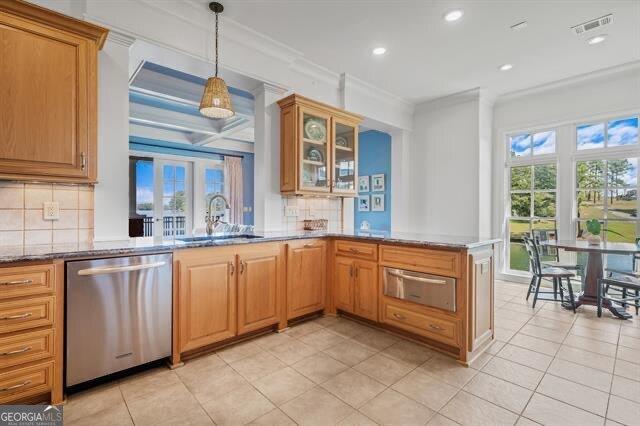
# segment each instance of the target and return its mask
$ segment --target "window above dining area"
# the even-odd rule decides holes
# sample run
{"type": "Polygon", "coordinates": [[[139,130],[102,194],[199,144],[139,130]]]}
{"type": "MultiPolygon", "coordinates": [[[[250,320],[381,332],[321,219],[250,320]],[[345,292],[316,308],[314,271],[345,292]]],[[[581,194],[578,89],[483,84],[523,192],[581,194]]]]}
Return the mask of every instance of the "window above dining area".
{"type": "Polygon", "coordinates": [[[614,242],[636,242],[640,234],[638,188],[638,163],[640,155],[640,146],[638,134],[639,120],[638,114],[628,113],[592,120],[576,120],[551,127],[512,132],[505,135],[506,162],[505,167],[504,231],[508,239],[504,252],[503,270],[507,273],[519,274],[528,273],[529,265],[522,238],[536,229],[552,229],[561,239],[581,239],[586,237],[586,220],[596,219],[602,223],[602,240],[614,242]]]}

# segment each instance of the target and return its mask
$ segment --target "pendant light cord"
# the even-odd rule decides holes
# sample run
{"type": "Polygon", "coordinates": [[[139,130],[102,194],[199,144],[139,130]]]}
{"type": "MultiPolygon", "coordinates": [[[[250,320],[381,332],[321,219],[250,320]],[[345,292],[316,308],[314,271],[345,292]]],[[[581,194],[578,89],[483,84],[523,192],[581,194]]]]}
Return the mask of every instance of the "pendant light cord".
{"type": "Polygon", "coordinates": [[[218,35],[219,15],[216,11],[215,16],[215,77],[218,77],[218,35]]]}

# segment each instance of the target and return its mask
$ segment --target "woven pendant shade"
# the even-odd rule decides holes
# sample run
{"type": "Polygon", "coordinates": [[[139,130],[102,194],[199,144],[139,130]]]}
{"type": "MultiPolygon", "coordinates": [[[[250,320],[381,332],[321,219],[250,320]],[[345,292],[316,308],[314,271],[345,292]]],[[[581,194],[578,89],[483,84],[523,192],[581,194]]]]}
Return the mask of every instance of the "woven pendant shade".
{"type": "Polygon", "coordinates": [[[203,95],[200,104],[200,113],[206,117],[215,118],[227,118],[231,117],[235,114],[233,110],[229,93],[226,84],[223,79],[216,77],[210,77],[207,81],[203,95]]]}

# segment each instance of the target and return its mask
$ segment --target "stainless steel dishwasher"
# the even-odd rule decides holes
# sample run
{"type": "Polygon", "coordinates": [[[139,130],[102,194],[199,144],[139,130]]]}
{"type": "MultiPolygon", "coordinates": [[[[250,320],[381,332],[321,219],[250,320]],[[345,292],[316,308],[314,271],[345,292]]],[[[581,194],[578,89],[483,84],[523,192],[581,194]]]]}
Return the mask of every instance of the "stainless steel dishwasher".
{"type": "Polygon", "coordinates": [[[172,254],[167,254],[150,255],[67,262],[66,270],[66,385],[70,386],[166,357],[171,354],[172,304],[172,254]]]}

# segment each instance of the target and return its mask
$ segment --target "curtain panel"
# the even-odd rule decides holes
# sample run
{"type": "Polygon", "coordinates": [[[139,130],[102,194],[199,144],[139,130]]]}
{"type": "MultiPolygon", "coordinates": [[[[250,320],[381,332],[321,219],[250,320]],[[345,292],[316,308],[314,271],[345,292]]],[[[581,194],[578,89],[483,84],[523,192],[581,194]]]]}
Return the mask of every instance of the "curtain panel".
{"type": "Polygon", "coordinates": [[[242,159],[238,157],[224,156],[224,168],[225,192],[230,204],[230,216],[228,219],[229,223],[236,224],[243,224],[243,178],[242,159]]]}

